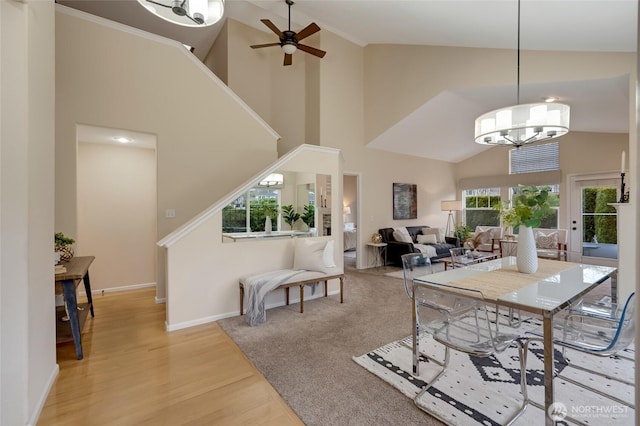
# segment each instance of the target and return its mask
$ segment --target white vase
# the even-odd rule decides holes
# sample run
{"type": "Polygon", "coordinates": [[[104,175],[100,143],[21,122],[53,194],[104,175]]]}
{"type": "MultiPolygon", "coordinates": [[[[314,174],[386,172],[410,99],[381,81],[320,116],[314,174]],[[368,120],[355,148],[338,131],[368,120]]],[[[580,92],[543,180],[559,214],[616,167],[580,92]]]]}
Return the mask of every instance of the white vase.
{"type": "Polygon", "coordinates": [[[272,230],[272,225],[271,218],[270,216],[266,216],[265,221],[265,234],[271,234],[272,230]]]}
{"type": "Polygon", "coordinates": [[[516,261],[518,271],[522,273],[535,273],[538,268],[538,260],[536,246],[532,228],[521,225],[519,229],[519,233],[517,247],[517,263],[516,261]]]}

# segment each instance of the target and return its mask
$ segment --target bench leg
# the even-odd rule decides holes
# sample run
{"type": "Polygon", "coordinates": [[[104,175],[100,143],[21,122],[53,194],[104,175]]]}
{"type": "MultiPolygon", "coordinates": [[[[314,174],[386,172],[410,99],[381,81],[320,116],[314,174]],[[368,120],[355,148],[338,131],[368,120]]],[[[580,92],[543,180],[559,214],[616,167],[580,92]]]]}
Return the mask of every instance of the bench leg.
{"type": "Polygon", "coordinates": [[[301,285],[299,286],[300,290],[300,312],[301,314],[304,313],[304,285],[301,285]]]}
{"type": "Polygon", "coordinates": [[[289,292],[290,288],[288,287],[285,288],[286,298],[286,305],[289,305],[290,303],[289,292]]]}
{"type": "Polygon", "coordinates": [[[242,317],[243,313],[243,309],[244,293],[244,288],[242,284],[239,285],[240,291],[240,314],[242,317]]]}
{"type": "Polygon", "coordinates": [[[340,277],[340,303],[343,303],[343,299],[344,283],[344,277],[340,277]]]}
{"type": "Polygon", "coordinates": [[[324,297],[327,297],[328,295],[328,280],[324,280],[324,297]]]}

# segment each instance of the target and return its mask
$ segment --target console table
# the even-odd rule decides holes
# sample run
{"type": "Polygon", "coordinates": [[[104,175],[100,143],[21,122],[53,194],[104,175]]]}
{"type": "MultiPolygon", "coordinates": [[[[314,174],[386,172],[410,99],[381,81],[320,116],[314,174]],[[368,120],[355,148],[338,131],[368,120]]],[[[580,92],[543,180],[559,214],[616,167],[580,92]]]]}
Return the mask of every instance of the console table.
{"type": "Polygon", "coordinates": [[[94,256],[82,256],[74,257],[66,262],[60,262],[66,267],[66,272],[60,273],[55,275],[55,294],[63,294],[69,319],[69,323],[71,330],[72,339],[64,335],[63,324],[61,324],[61,318],[64,313],[64,308],[60,308],[61,312],[56,314],[56,321],[57,343],[73,340],[78,360],[83,359],[83,353],[80,333],[85,321],[87,317],[87,313],[86,309],[89,308],[92,317],[94,317],[94,311],[92,301],[92,296],[88,269],[95,258],[94,256]],[[76,288],[79,284],[83,280],[88,302],[88,303],[78,305],[77,301],[76,288]],[[81,310],[80,316],[78,312],[79,306],[81,310]]]}

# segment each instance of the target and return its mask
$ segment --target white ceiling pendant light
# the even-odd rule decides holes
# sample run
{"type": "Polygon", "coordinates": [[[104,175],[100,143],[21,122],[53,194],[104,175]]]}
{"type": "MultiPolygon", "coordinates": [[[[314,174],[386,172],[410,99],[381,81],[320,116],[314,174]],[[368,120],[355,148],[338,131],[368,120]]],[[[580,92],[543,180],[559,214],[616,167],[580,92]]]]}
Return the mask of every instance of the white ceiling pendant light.
{"type": "Polygon", "coordinates": [[[201,27],[213,25],[222,18],[224,11],[224,0],[138,0],[138,2],[153,14],[165,20],[179,25],[193,27],[201,27]]]}
{"type": "Polygon", "coordinates": [[[564,104],[547,102],[524,104],[520,105],[520,0],[518,0],[517,75],[517,105],[503,108],[488,112],[478,117],[475,121],[475,143],[490,145],[501,145],[519,147],[523,145],[559,137],[569,132],[570,112],[569,106],[564,104]]]}

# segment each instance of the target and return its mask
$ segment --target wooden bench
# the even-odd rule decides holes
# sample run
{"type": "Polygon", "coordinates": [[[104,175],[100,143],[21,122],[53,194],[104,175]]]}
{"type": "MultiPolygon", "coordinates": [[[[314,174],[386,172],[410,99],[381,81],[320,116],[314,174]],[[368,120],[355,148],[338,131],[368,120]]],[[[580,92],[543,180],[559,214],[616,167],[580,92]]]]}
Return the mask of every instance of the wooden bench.
{"type": "MultiPolygon", "coordinates": [[[[338,274],[328,275],[320,272],[310,271],[306,271],[291,278],[278,286],[277,289],[284,288],[286,296],[286,305],[289,305],[289,291],[291,287],[299,287],[300,295],[300,313],[304,313],[304,286],[317,283],[323,280],[324,284],[324,297],[327,297],[328,293],[328,281],[332,279],[340,279],[340,303],[343,303],[344,281],[344,274],[338,274]]],[[[252,277],[245,277],[240,279],[239,283],[240,295],[240,315],[244,315],[244,305],[245,281],[252,277]]]]}

